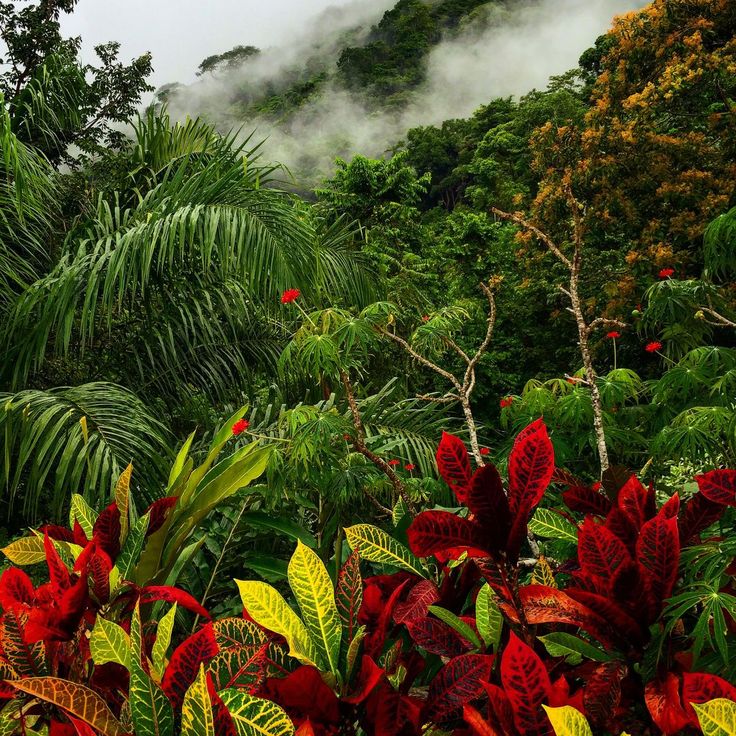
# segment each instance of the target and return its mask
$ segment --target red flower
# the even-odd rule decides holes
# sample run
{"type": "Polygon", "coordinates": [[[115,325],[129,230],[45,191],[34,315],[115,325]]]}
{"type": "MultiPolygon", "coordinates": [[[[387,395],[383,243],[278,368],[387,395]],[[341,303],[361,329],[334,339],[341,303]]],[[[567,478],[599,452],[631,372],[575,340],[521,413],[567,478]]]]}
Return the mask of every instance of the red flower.
{"type": "Polygon", "coordinates": [[[484,448],[480,448],[480,452],[481,456],[488,456],[490,453],[490,449],[486,447],[482,447],[484,448]]]}
{"type": "Polygon", "coordinates": [[[430,319],[429,315],[423,315],[422,317],[422,321],[426,323],[426,321],[427,323],[430,319]]]}
{"type": "Polygon", "coordinates": [[[606,334],[606,338],[609,339],[617,339],[621,337],[621,333],[617,331],[611,331],[606,334]]]}
{"type": "Polygon", "coordinates": [[[300,291],[297,289],[288,289],[283,292],[281,299],[281,304],[288,304],[294,302],[300,295],[300,291]]]}
{"type": "Polygon", "coordinates": [[[410,463],[405,465],[405,470],[406,470],[410,472],[416,469],[416,465],[410,463]]]}
{"type": "Polygon", "coordinates": [[[675,268],[668,267],[660,270],[658,275],[660,279],[667,279],[671,277],[675,272],[675,268]]]}
{"type": "Polygon", "coordinates": [[[347,434],[345,434],[344,433],[343,438],[346,442],[350,442],[352,438],[351,439],[351,435],[347,434]]]}
{"type": "Polygon", "coordinates": [[[395,467],[399,465],[400,463],[401,462],[397,459],[392,459],[388,461],[388,465],[392,467],[395,467]]]}
{"type": "Polygon", "coordinates": [[[602,483],[600,482],[595,482],[592,486],[592,490],[597,491],[598,491],[601,489],[602,485],[602,483]]]}
{"type": "Polygon", "coordinates": [[[234,436],[238,436],[248,429],[249,425],[248,421],[244,419],[239,419],[232,427],[232,432],[234,436]]]}
{"type": "Polygon", "coordinates": [[[663,345],[660,341],[654,341],[649,343],[645,346],[645,350],[650,353],[656,352],[662,349],[663,345]]]}
{"type": "Polygon", "coordinates": [[[508,397],[501,399],[500,403],[501,409],[506,408],[512,405],[514,400],[512,396],[508,396],[508,397]]]}

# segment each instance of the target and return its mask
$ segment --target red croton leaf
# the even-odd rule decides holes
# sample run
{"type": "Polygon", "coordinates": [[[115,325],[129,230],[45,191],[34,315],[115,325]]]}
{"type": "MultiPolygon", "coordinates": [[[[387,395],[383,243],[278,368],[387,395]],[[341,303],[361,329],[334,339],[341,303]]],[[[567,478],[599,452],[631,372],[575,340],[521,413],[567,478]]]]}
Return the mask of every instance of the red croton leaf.
{"type": "Polygon", "coordinates": [[[183,702],[185,693],[196,677],[201,663],[208,661],[217,654],[219,650],[211,623],[207,624],[177,647],[174,651],[165,672],[162,682],[162,688],[176,709],[180,708],[183,702]]]}
{"type": "Polygon", "coordinates": [[[609,589],[614,577],[619,569],[633,566],[634,562],[625,545],[612,531],[591,517],[587,517],[580,528],[578,535],[578,556],[581,569],[585,575],[592,576],[601,580],[605,589],[609,589]]]}
{"type": "Polygon", "coordinates": [[[113,565],[108,555],[100,549],[96,549],[94,554],[90,557],[87,566],[87,571],[92,579],[93,591],[98,601],[105,603],[109,601],[110,589],[109,578],[113,565]]]}
{"type": "Polygon", "coordinates": [[[551,725],[542,707],[549,696],[552,688],[548,673],[542,661],[533,649],[519,639],[512,631],[502,657],[500,670],[503,687],[512,707],[516,728],[522,736],[550,736],[553,732],[551,725]]]}
{"type": "Polygon", "coordinates": [[[437,450],[436,457],[438,468],[440,475],[454,493],[460,503],[465,504],[468,490],[472,474],[469,456],[463,441],[444,431],[437,450]]]}
{"type": "Polygon", "coordinates": [[[404,602],[395,606],[393,617],[396,624],[409,623],[425,618],[427,616],[429,607],[440,600],[440,593],[434,582],[427,580],[422,580],[411,589],[404,602]]]}
{"type": "Polygon", "coordinates": [[[722,517],[725,509],[723,505],[710,500],[699,491],[687,502],[680,524],[680,541],[682,546],[722,517]]]}
{"type": "Polygon", "coordinates": [[[492,724],[499,734],[503,736],[516,733],[513,710],[510,700],[503,689],[494,684],[483,682],[482,684],[488,696],[490,708],[490,716],[492,724]]]}
{"type": "Polygon", "coordinates": [[[736,688],[724,679],[716,675],[705,673],[683,673],[682,699],[684,708],[690,719],[693,726],[698,728],[698,720],[692,705],[705,703],[711,700],[723,698],[736,701],[736,688]]]}
{"type": "Polygon", "coordinates": [[[612,505],[610,500],[600,492],[589,487],[577,485],[569,488],[563,492],[562,497],[564,502],[570,509],[581,513],[592,514],[600,516],[606,516],[611,509],[612,505]]]}
{"type": "Polygon", "coordinates": [[[340,722],[339,702],[332,689],[325,684],[318,670],[310,666],[301,666],[284,678],[269,678],[259,694],[281,706],[289,715],[297,726],[306,720],[310,721],[315,731],[319,734],[324,726],[336,727],[340,722]]]}
{"type": "Polygon", "coordinates": [[[5,570],[0,578],[0,606],[4,610],[12,610],[20,606],[32,604],[35,592],[34,587],[30,578],[27,574],[18,568],[13,567],[5,570]]]}
{"type": "Polygon", "coordinates": [[[385,678],[385,673],[384,669],[378,666],[371,657],[364,655],[361,661],[361,668],[352,690],[352,694],[342,699],[346,702],[357,705],[366,700],[375,689],[385,678]]]}
{"type": "Polygon", "coordinates": [[[517,436],[509,458],[509,504],[512,515],[516,517],[520,509],[526,509],[529,513],[538,504],[548,487],[555,469],[554,460],[554,451],[543,420],[539,419],[527,427],[517,436]]]}
{"type": "MultiPolygon", "coordinates": [[[[617,637],[625,642],[629,640],[641,643],[645,637],[644,630],[640,624],[615,601],[606,596],[578,588],[568,588],[564,591],[569,597],[582,604],[607,623],[610,631],[614,632],[617,637]]],[[[590,627],[585,629],[605,644],[605,640],[600,638],[590,627]]]]}
{"type": "Polygon", "coordinates": [[[166,497],[153,502],[146,512],[150,514],[148,528],[146,534],[147,537],[153,534],[162,527],[171,511],[176,505],[178,501],[178,497],[166,497]]]}
{"type": "Polygon", "coordinates": [[[53,542],[47,533],[44,536],[44,547],[49,574],[49,583],[55,592],[60,595],[70,587],[71,583],[70,575],[66,566],[63,562],[53,542]]]}
{"type": "Polygon", "coordinates": [[[467,497],[466,504],[483,530],[485,546],[489,549],[498,550],[504,550],[512,523],[508,500],[504,490],[501,478],[496,468],[489,464],[477,470],[472,477],[467,497]]]}
{"type": "Polygon", "coordinates": [[[381,611],[373,630],[369,632],[364,641],[364,649],[365,653],[371,656],[378,657],[385,643],[391,624],[394,609],[403,594],[406,587],[411,580],[405,580],[399,586],[394,589],[381,611]]]}
{"type": "MultiPolygon", "coordinates": [[[[31,610],[25,629],[25,642],[52,641],[65,642],[74,638],[89,601],[87,581],[86,577],[78,580],[60,595],[56,594],[55,588],[49,589],[53,597],[46,603],[34,606],[31,610]]],[[[44,592],[40,588],[37,594],[44,592]]]]}
{"type": "Polygon", "coordinates": [[[468,725],[473,736],[499,736],[498,732],[484,719],[480,712],[467,703],[463,708],[463,719],[468,725]]]}
{"type": "Polygon", "coordinates": [[[109,556],[111,560],[116,560],[120,550],[120,534],[121,530],[120,513],[115,501],[100,513],[93,527],[93,538],[99,547],[109,556]]]}
{"type": "Polygon", "coordinates": [[[430,653],[445,657],[454,657],[465,653],[472,649],[473,645],[447,624],[433,617],[427,617],[406,623],[408,632],[415,644],[430,653]]]}
{"type": "Polygon", "coordinates": [[[700,491],[706,498],[715,503],[731,506],[736,506],[736,470],[730,469],[717,469],[695,477],[697,483],[700,491]]]}
{"type": "Polygon", "coordinates": [[[484,691],[480,680],[486,680],[490,677],[494,657],[490,655],[466,654],[456,657],[442,667],[430,684],[427,701],[424,713],[426,719],[431,722],[440,723],[459,716],[464,705],[476,698],[484,691]]]}
{"type": "Polygon", "coordinates": [[[677,577],[680,554],[679,530],[676,517],[668,517],[667,508],[663,507],[657,515],[642,527],[636,547],[638,563],[647,571],[647,584],[657,612],[661,609],[663,602],[671,596],[677,577]]]}
{"type": "Polygon", "coordinates": [[[420,732],[420,722],[421,708],[416,698],[401,694],[392,689],[387,683],[380,688],[375,690],[366,703],[365,709],[369,720],[373,723],[373,733],[377,736],[413,736],[420,732]]]}
{"type": "Polygon", "coordinates": [[[688,725],[690,720],[683,707],[679,690],[679,680],[675,674],[669,672],[663,680],[651,681],[645,688],[645,702],[654,723],[667,736],[677,734],[688,725]]]}
{"type": "Polygon", "coordinates": [[[176,603],[182,607],[206,619],[211,619],[209,612],[204,608],[187,592],[171,586],[145,586],[140,591],[140,604],[142,605],[158,601],[163,601],[171,603],[176,603]]]}
{"type": "Polygon", "coordinates": [[[477,524],[449,512],[441,511],[426,511],[419,514],[413,521],[407,532],[409,544],[414,554],[420,557],[445,553],[451,550],[459,555],[463,551],[471,550],[480,551],[481,556],[488,556],[482,552],[485,539],[481,527],[477,524]]]}
{"type": "Polygon", "coordinates": [[[210,673],[206,674],[208,692],[212,706],[214,725],[214,731],[217,736],[238,736],[236,727],[228,710],[218,693],[210,673]]]}
{"type": "Polygon", "coordinates": [[[619,662],[607,662],[596,667],[585,683],[583,694],[584,710],[590,722],[599,729],[610,730],[605,728],[620,703],[622,690],[621,683],[627,672],[626,666],[619,662]]]}
{"type": "Polygon", "coordinates": [[[618,508],[624,513],[635,528],[640,529],[644,523],[654,515],[656,510],[653,491],[648,490],[635,475],[632,475],[619,491],[617,501],[618,508]]]}
{"type": "Polygon", "coordinates": [[[362,604],[363,586],[360,570],[360,558],[357,551],[353,551],[342,566],[339,573],[335,593],[337,607],[345,632],[347,641],[351,642],[358,628],[358,615],[362,604]]]}

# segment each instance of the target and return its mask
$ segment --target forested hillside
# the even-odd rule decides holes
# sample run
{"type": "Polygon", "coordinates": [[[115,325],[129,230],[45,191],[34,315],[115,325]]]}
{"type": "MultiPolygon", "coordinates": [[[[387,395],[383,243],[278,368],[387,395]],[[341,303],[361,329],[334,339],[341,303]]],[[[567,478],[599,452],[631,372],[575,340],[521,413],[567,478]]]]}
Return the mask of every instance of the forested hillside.
{"type": "MultiPolygon", "coordinates": [[[[736,727],[736,5],[730,0],[657,0],[612,19],[604,35],[591,35],[577,65],[518,95],[494,90],[471,113],[458,90],[441,89],[438,61],[456,61],[464,76],[483,77],[487,68],[467,66],[481,45],[526,53],[531,39],[577,38],[608,2],[599,3],[584,23],[579,1],[415,0],[331,10],[291,49],[260,49],[248,42],[202,60],[196,83],[153,90],[148,81],[156,56],[123,61],[117,42],[98,46],[95,64],[81,62],[79,39],[65,39],[59,22],[77,0],[0,3],[0,36],[4,42],[0,82],[0,524],[6,558],[0,579],[0,734],[11,736],[291,736],[576,736],[735,735],[736,727]]],[[[533,72],[519,67],[516,85],[533,72]]]]}

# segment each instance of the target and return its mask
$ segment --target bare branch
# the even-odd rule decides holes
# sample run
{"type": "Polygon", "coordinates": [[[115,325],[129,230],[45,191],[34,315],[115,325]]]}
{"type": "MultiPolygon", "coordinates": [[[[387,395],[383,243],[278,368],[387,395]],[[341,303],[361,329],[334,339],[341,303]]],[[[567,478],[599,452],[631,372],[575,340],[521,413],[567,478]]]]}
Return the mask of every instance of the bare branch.
{"type": "Polygon", "coordinates": [[[731,327],[736,328],[736,323],[727,318],[711,308],[705,307],[700,307],[698,311],[711,315],[715,321],[706,320],[707,323],[715,326],[724,327],[731,327]]]}

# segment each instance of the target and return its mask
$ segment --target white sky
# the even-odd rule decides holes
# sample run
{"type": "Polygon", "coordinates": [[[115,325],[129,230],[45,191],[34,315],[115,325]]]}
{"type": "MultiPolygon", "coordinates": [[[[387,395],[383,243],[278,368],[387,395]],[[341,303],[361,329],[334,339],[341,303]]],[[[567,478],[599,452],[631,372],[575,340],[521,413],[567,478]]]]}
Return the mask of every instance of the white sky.
{"type": "Polygon", "coordinates": [[[85,58],[92,59],[91,50],[96,44],[108,41],[118,41],[122,44],[121,58],[126,61],[147,51],[153,52],[154,73],[152,79],[154,86],[176,81],[190,82],[200,62],[209,55],[226,51],[238,44],[265,47],[280,45],[284,38],[293,36],[308,19],[328,7],[349,4],[347,0],[81,0],[73,14],[63,20],[63,30],[68,35],[83,36],[85,58]]]}

